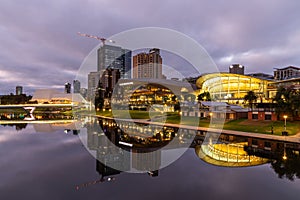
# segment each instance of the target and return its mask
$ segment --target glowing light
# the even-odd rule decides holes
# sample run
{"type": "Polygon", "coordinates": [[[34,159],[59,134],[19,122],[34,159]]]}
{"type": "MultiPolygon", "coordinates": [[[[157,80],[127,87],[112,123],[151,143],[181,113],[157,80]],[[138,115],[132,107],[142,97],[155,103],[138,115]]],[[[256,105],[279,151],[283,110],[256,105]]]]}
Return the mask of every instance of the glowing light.
{"type": "Polygon", "coordinates": [[[128,143],[120,141],[119,140],[119,144],[120,144],[131,147],[134,145],[129,143],[128,143]]]}
{"type": "Polygon", "coordinates": [[[283,160],[287,160],[287,156],[285,154],[283,157],[283,160]]]}
{"type": "Polygon", "coordinates": [[[131,85],[134,83],[132,82],[128,82],[126,83],[121,83],[119,84],[120,86],[131,85]]]}

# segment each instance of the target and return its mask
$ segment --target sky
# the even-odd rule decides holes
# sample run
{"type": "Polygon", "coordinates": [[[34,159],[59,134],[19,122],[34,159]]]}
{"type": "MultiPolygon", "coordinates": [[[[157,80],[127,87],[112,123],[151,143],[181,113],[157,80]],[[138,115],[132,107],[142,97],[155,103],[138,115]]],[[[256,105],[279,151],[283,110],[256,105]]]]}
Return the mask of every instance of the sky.
{"type": "Polygon", "coordinates": [[[100,43],[96,40],[78,36],[77,32],[87,33],[103,37],[108,37],[133,28],[152,27],[161,27],[175,30],[187,35],[199,43],[208,53],[221,71],[228,71],[229,64],[238,63],[245,65],[245,73],[258,72],[273,74],[274,68],[281,68],[291,65],[300,67],[300,59],[299,55],[300,49],[300,1],[292,0],[267,0],[263,1],[257,0],[250,1],[232,0],[213,0],[209,1],[199,0],[150,0],[146,1],[140,0],[55,0],[51,1],[31,0],[2,0],[0,8],[0,94],[15,93],[15,85],[22,85],[25,92],[30,93],[39,88],[55,88],[62,89],[65,82],[71,82],[75,77],[80,66],[84,59],[95,46],[100,43]]]}

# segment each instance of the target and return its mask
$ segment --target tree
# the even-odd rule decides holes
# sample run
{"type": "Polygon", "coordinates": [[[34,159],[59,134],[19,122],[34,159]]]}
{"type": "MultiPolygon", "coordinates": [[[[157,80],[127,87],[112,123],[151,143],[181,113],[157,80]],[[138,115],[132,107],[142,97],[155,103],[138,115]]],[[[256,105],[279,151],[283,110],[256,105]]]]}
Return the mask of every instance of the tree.
{"type": "Polygon", "coordinates": [[[184,94],[184,99],[185,101],[194,102],[196,98],[197,97],[193,94],[186,94],[185,96],[184,94]]]}
{"type": "Polygon", "coordinates": [[[248,102],[249,106],[250,104],[251,110],[253,107],[253,101],[254,103],[257,99],[258,98],[256,94],[252,91],[248,91],[246,95],[244,97],[244,101],[248,102]]]}
{"type": "Polygon", "coordinates": [[[273,99],[277,104],[275,111],[278,115],[279,116],[283,114],[285,114],[289,115],[289,119],[293,120],[294,117],[297,116],[297,113],[300,107],[300,93],[299,91],[294,89],[294,86],[292,86],[287,88],[281,87],[278,88],[274,99],[273,99]]]}
{"type": "Polygon", "coordinates": [[[174,102],[177,100],[177,96],[175,95],[173,95],[171,99],[172,99],[173,103],[174,102]]]}
{"type": "Polygon", "coordinates": [[[211,101],[211,97],[209,92],[204,92],[202,93],[197,96],[197,100],[200,101],[211,101]]]}

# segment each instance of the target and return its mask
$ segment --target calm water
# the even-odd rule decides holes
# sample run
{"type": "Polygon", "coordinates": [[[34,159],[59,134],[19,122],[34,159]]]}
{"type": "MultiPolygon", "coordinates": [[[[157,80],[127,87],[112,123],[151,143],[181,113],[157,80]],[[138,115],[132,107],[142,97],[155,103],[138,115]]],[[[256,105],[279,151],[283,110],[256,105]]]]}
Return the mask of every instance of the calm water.
{"type": "MultiPolygon", "coordinates": [[[[87,150],[78,136],[83,132],[78,132],[65,131],[67,125],[54,126],[45,124],[28,124],[22,126],[18,125],[17,131],[15,126],[0,126],[0,200],[21,199],[112,199],[145,199],[221,199],[300,199],[300,181],[295,175],[293,182],[284,176],[280,178],[273,168],[271,162],[275,162],[274,160],[262,165],[247,167],[225,167],[209,164],[198,157],[194,148],[189,148],[180,158],[170,165],[158,171],[158,176],[150,176],[146,173],[139,174],[110,171],[110,176],[102,177],[103,167],[87,150]]],[[[293,159],[294,168],[300,168],[298,159],[293,159]]],[[[82,126],[83,131],[89,127],[82,126]]],[[[276,171],[285,170],[279,167],[276,171]]]]}

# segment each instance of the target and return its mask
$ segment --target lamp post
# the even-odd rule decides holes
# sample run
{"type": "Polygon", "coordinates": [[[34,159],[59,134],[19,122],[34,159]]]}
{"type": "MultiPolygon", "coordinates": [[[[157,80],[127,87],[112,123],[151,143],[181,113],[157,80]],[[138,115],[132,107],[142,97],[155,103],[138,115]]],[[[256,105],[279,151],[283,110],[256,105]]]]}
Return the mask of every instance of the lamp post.
{"type": "Polygon", "coordinates": [[[284,115],[283,117],[285,121],[284,124],[284,131],[286,131],[286,123],[287,115],[284,115]]]}

